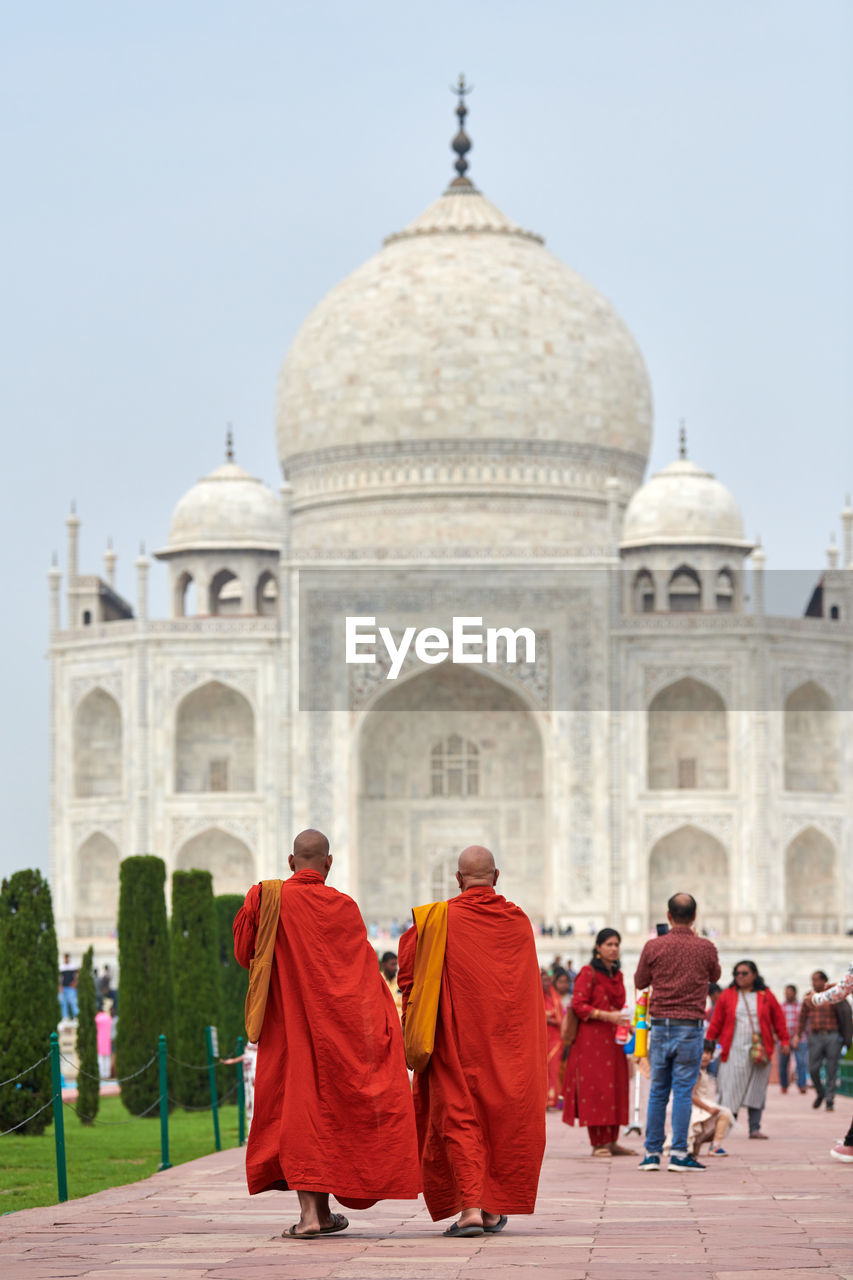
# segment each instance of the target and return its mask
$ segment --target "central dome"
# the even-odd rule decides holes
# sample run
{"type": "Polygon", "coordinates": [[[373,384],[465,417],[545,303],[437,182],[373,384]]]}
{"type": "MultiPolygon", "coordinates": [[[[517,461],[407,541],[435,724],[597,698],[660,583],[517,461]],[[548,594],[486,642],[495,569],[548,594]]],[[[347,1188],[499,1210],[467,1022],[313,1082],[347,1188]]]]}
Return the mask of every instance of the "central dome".
{"type": "Polygon", "coordinates": [[[522,440],[616,451],[642,474],[651,439],[651,395],[643,359],[627,328],[608,302],[588,283],[544,248],[541,238],[519,228],[473,188],[449,191],[401,232],[388,237],[382,250],[335,287],[306,319],[284,362],[278,390],[277,421],[279,456],[286,473],[307,454],[322,450],[434,440],[522,440]]]}

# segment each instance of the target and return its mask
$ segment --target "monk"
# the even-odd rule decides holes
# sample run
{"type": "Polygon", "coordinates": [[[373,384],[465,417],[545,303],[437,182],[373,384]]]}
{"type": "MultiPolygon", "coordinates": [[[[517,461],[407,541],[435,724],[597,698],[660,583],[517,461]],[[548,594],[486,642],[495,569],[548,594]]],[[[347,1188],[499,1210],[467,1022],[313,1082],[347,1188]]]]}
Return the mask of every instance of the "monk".
{"type": "MultiPolygon", "coordinates": [[[[446,904],[446,938],[432,1054],[427,1066],[414,1076],[414,1096],[425,1201],[434,1221],[457,1214],[461,1215],[443,1234],[464,1237],[497,1233],[506,1226],[508,1215],[533,1213],[545,1143],[546,1043],[542,989],[531,923],[523,912],[495,891],[499,873],[489,850],[473,845],[461,853],[456,877],[461,893],[446,904]]],[[[415,1010],[424,994],[415,987],[415,962],[419,940],[417,924],[400,937],[398,982],[404,997],[404,1020],[409,1002],[415,1010]]],[[[421,948],[429,947],[429,928],[424,926],[421,948]]]]}
{"type": "MultiPolygon", "coordinates": [[[[301,1215],[284,1235],[308,1239],[344,1230],[349,1224],[345,1215],[330,1212],[329,1194],[350,1208],[366,1208],[380,1199],[416,1199],[420,1189],[416,1132],[400,1025],[391,993],[381,975],[358,908],[352,899],[325,884],[333,861],[325,835],[310,829],[297,836],[288,862],[293,875],[283,883],[268,997],[257,1055],[254,1114],[245,1155],[249,1194],[273,1189],[297,1191],[301,1215]]],[[[252,887],[234,921],[235,956],[247,968],[254,953],[261,897],[260,884],[252,887]]]]}

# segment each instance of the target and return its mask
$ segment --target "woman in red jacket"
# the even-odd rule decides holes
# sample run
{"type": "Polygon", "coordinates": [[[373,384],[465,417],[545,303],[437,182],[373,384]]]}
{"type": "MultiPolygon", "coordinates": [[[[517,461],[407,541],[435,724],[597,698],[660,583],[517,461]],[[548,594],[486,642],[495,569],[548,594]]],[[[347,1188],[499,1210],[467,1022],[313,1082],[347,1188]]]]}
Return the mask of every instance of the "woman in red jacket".
{"type": "Polygon", "coordinates": [[[625,1012],[625,990],[619,962],[621,935],[613,928],[604,928],[597,934],[591,963],[580,970],[573,989],[572,1008],[580,1022],[565,1066],[563,1121],[572,1126],[576,1120],[587,1127],[593,1156],[631,1155],[636,1153],[618,1143],[619,1126],[628,1124],[628,1066],[623,1047],[615,1038],[618,1028],[624,1028],[627,1040],[631,1019],[625,1012]]]}
{"type": "Polygon", "coordinates": [[[764,1139],[767,1135],[761,1131],[761,1116],[765,1103],[775,1036],[783,1052],[789,1049],[789,1036],[785,1016],[775,996],[768,990],[753,961],[744,959],[734,966],[732,983],[718,998],[708,1027],[702,1063],[705,1067],[710,1060],[716,1040],[720,1043],[721,1057],[717,1080],[719,1102],[736,1116],[740,1106],[747,1105],[750,1139],[764,1139]]]}

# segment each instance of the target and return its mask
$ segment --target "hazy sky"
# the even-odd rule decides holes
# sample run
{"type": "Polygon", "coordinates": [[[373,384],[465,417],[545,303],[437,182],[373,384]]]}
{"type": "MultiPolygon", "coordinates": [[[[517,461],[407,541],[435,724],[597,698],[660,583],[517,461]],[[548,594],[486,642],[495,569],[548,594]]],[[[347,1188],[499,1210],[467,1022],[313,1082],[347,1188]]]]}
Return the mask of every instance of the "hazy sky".
{"type": "MultiPolygon", "coordinates": [[[[299,324],[321,296],[441,193],[452,172],[448,143],[456,124],[449,87],[463,69],[476,88],[470,100],[471,176],[488,197],[595,284],[617,306],[645,354],[655,395],[654,470],[674,457],[678,419],[687,419],[691,456],[717,473],[742,503],[748,534],[761,533],[772,569],[818,569],[853,475],[851,176],[853,9],[848,0],[717,0],[712,4],[674,0],[497,0],[403,5],[367,0],[101,3],[7,6],[0,55],[4,182],[2,400],[7,481],[2,513],[7,585],[2,645],[3,709],[0,871],[47,864],[48,766],[47,569],[54,549],[64,564],[64,519],[73,496],[82,519],[81,569],[98,573],[108,535],[119,550],[119,589],[132,597],[137,544],[164,545],[173,505],[188,487],[222,460],[225,423],[234,421],[238,462],[276,485],[273,404],[278,367],[299,324]]],[[[165,565],[152,570],[152,611],[166,613],[165,565]]]]}

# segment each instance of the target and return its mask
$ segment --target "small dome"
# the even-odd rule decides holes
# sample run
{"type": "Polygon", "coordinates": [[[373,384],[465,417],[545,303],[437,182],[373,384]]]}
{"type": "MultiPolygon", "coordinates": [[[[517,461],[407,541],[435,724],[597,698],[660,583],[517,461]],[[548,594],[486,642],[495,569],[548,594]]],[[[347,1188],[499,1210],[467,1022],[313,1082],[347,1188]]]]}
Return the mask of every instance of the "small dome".
{"type": "Polygon", "coordinates": [[[167,554],[193,550],[257,549],[279,550],[281,538],[281,506],[275,493],[232,461],[228,461],[198,482],[177,503],[172,517],[167,554]]]}
{"type": "Polygon", "coordinates": [[[634,494],[625,512],[621,549],[641,546],[703,543],[751,549],[751,544],[745,541],[742,515],[734,497],[712,474],[686,458],[679,458],[654,476],[634,494]]]}

